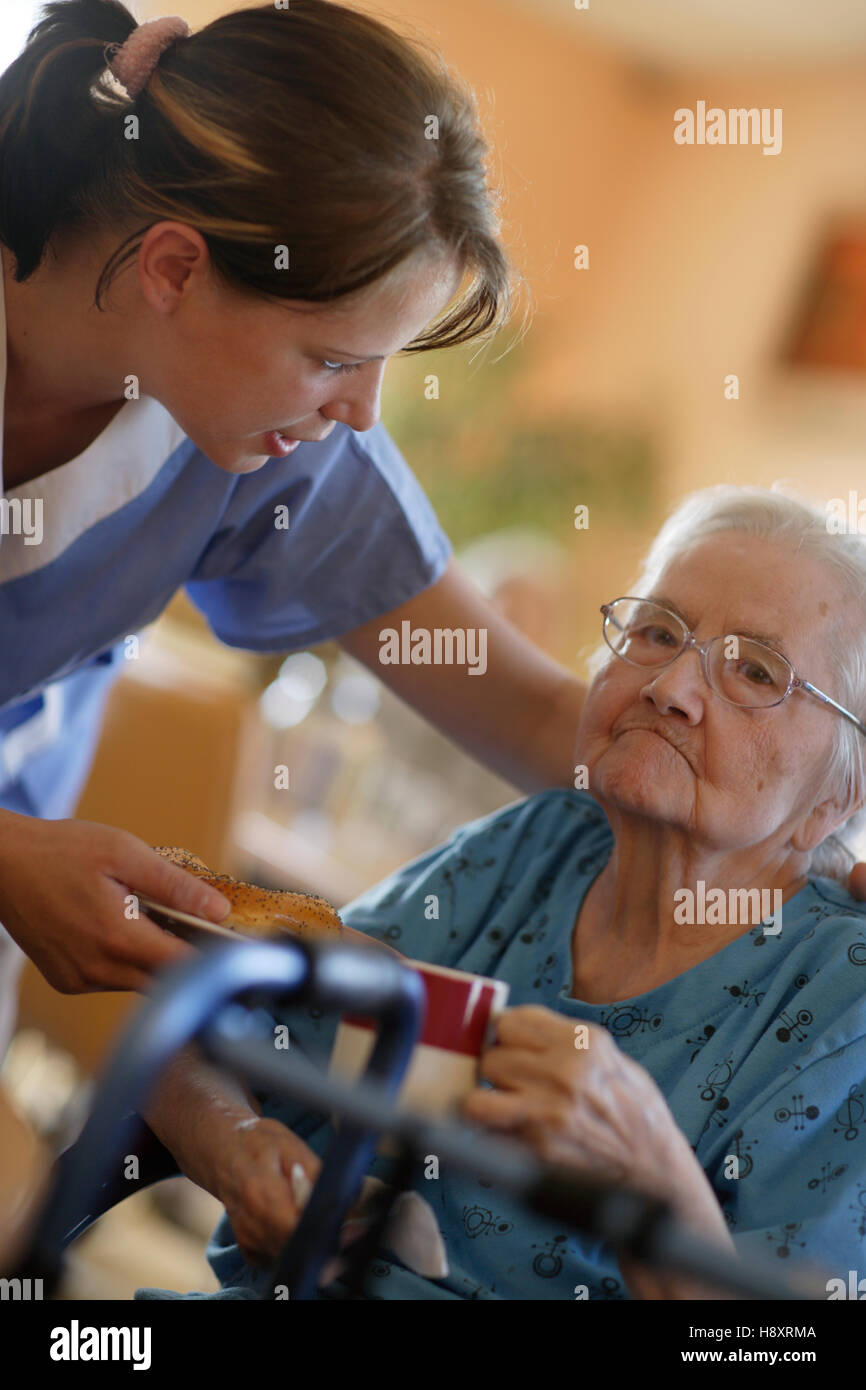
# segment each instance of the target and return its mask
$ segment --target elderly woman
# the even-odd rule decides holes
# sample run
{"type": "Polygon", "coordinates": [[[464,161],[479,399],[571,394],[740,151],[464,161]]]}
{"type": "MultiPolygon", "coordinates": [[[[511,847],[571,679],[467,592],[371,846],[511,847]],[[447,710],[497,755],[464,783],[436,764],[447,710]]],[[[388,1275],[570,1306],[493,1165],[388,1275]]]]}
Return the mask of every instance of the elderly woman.
{"type": "MultiPolygon", "coordinates": [[[[828,852],[863,801],[866,697],[866,546],[860,536],[828,535],[822,514],[778,493],[724,487],[695,494],[664,525],[633,595],[602,606],[605,645],[584,709],[575,760],[590,790],[552,790],[522,800],[470,825],[351,904],[345,923],[414,957],[501,978],[511,985],[510,1003],[463,1114],[488,1130],[522,1139],[540,1155],[665,1197],[697,1234],[730,1250],[774,1252],[787,1267],[804,1260],[842,1279],[861,1264],[866,1210],[866,909],[827,876],[828,852]],[[577,1023],[588,1024],[588,1047],[574,1047],[577,1023]],[[430,894],[439,902],[439,918],[428,917],[430,894]]],[[[167,1080],[149,1120],[189,1173],[227,1207],[209,1253],[224,1290],[212,1297],[269,1296],[265,1269],[298,1219],[287,1175],[298,1160],[314,1178],[331,1126],[321,1117],[276,1102],[258,1112],[218,1074],[181,1063],[167,1080]]],[[[424,1279],[390,1256],[376,1263],[375,1293],[385,1299],[694,1297],[702,1292],[682,1279],[615,1262],[610,1250],[526,1213],[483,1181],[445,1172],[416,1187],[435,1206],[451,1268],[444,1280],[424,1279]]],[[[299,1009],[285,1012],[295,1037],[311,1052],[330,1050],[337,1022],[299,1009]]],[[[370,1171],[386,1180],[393,1160],[377,1156],[370,1171]]]]}

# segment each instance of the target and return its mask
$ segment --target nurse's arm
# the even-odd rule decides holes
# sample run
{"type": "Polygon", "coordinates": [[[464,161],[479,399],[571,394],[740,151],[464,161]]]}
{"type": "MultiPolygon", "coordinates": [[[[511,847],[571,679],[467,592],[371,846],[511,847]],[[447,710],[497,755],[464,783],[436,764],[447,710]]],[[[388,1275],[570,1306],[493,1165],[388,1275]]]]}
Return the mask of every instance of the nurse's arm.
{"type": "Polygon", "coordinates": [[[493,607],[451,557],[442,578],[408,602],[343,636],[340,644],[431,723],[486,766],[528,794],[556,785],[574,786],[574,748],[586,687],[575,675],[539,649],[493,607]],[[486,632],[486,638],[472,646],[467,642],[465,664],[414,664],[379,660],[384,645],[380,633],[389,628],[400,634],[403,620],[413,629],[467,629],[486,632]]]}

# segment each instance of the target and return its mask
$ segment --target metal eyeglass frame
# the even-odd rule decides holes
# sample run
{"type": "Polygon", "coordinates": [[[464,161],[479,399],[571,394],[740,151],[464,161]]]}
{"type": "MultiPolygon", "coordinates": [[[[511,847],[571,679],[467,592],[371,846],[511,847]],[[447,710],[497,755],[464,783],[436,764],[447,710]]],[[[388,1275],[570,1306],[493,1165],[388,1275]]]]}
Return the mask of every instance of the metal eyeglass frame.
{"type": "Polygon", "coordinates": [[[855,715],[809,682],[797,675],[789,660],[779,652],[754,638],[743,638],[754,645],[762,647],[785,664],[790,672],[787,688],[780,698],[767,704],[751,706],[730,699],[716,690],[709,676],[707,653],[713,643],[724,638],[729,634],[723,634],[701,644],[680,616],[658,601],[637,596],[626,595],[600,606],[600,610],[603,615],[603,637],[610,650],[620,659],[631,665],[648,669],[660,669],[671,664],[686,650],[693,648],[699,653],[704,676],[710,689],[727,703],[739,708],[773,708],[780,704],[796,689],[800,689],[812,695],[853,723],[862,734],[866,737],[866,724],[855,715]],[[608,617],[614,605],[625,600],[650,604],[675,619],[684,632],[684,639],[679,649],[667,660],[656,663],[634,662],[614,649],[607,636],[608,617]]]}

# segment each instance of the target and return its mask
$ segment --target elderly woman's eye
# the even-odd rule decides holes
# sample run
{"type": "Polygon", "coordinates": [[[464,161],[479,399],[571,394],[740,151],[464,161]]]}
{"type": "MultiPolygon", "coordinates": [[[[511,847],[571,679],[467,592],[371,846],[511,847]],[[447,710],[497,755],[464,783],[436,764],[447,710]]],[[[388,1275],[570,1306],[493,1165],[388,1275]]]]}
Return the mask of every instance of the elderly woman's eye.
{"type": "Polygon", "coordinates": [[[658,624],[653,624],[641,629],[639,635],[652,644],[660,646],[677,645],[679,640],[670,629],[658,624]]]}
{"type": "Polygon", "coordinates": [[[771,673],[759,663],[752,661],[747,662],[740,662],[737,669],[739,674],[752,684],[761,685],[772,685],[774,681],[771,673]]]}

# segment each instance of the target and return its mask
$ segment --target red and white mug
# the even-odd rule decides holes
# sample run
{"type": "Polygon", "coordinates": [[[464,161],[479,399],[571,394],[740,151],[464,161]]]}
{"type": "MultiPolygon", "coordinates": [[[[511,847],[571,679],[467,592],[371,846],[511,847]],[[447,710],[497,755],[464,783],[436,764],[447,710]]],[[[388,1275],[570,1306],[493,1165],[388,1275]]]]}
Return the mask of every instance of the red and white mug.
{"type": "MultiPolygon", "coordinates": [[[[452,1115],[479,1082],[479,1059],[493,1039],[495,1021],[507,1005],[510,986],[499,980],[407,958],[403,963],[421,973],[426,993],[426,1010],[421,1035],[413,1050],[396,1102],[399,1109],[408,1109],[436,1117],[452,1115]]],[[[339,1023],[328,1071],[346,1080],[356,1079],[366,1067],[375,1040],[377,1025],[371,1020],[345,1014],[339,1023]]],[[[392,1151],[386,1143],[381,1147],[384,1152],[392,1151]]]]}

